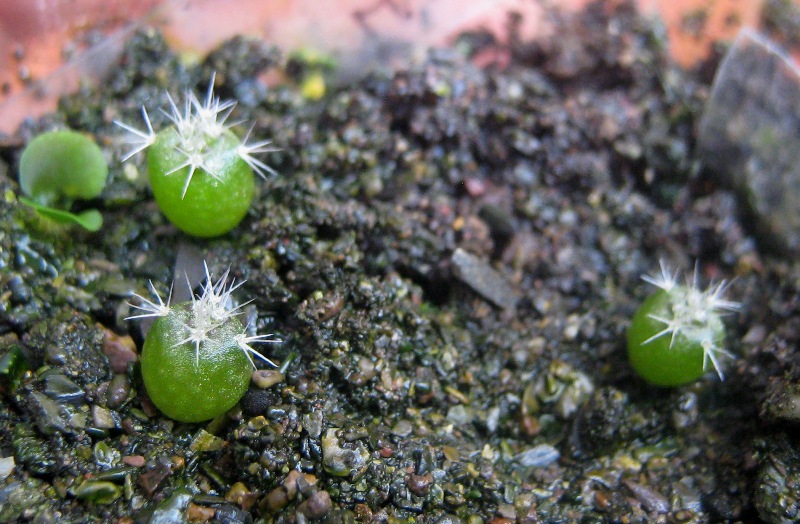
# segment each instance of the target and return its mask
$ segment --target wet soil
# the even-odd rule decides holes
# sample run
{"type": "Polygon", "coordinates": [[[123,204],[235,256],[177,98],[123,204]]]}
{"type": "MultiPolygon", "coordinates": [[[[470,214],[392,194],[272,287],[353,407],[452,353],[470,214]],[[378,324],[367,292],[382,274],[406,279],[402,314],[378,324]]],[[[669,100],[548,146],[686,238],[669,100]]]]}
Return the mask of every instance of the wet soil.
{"type": "Polygon", "coordinates": [[[98,205],[107,222],[95,235],[46,225],[16,201],[15,163],[21,149],[12,139],[4,148],[0,216],[0,521],[71,522],[306,522],[650,522],[793,521],[800,512],[798,442],[798,267],[793,258],[765,250],[740,216],[738,198],[698,163],[693,136],[709,85],[669,63],[661,31],[625,2],[607,2],[559,21],[558,37],[534,43],[511,37],[507,46],[484,34],[465,34],[454,50],[436,50],[419,66],[393,73],[377,71],[353,85],[331,86],[320,101],[305,100],[295,84],[267,89],[255,79],[267,69],[297,71],[275,47],[241,38],[233,39],[197,66],[184,65],[155,31],[142,31],[130,41],[118,67],[105,86],[64,98],[57,113],[24,124],[15,138],[19,144],[46,129],[66,126],[93,134],[111,160],[111,180],[98,205]],[[281,373],[261,371],[238,407],[208,424],[179,424],[157,413],[142,386],[136,356],[142,341],[142,324],[127,320],[133,293],[145,294],[149,280],[165,297],[174,281],[203,263],[246,282],[236,294],[254,328],[283,340],[265,350],[281,373]],[[264,181],[247,219],[229,235],[211,240],[191,240],[166,222],[148,192],[144,157],[121,163],[126,147],[114,119],[137,123],[144,104],[157,128],[165,122],[166,92],[202,91],[214,70],[218,95],[239,100],[231,119],[254,121],[256,137],[272,139],[279,150],[263,159],[281,174],[264,181]],[[651,290],[640,276],[658,272],[659,261],[690,272],[697,265],[702,285],[732,278],[729,296],[744,306],[729,318],[724,382],[713,373],[684,388],[658,389],[638,379],[627,362],[624,333],[634,311],[651,290]]]}

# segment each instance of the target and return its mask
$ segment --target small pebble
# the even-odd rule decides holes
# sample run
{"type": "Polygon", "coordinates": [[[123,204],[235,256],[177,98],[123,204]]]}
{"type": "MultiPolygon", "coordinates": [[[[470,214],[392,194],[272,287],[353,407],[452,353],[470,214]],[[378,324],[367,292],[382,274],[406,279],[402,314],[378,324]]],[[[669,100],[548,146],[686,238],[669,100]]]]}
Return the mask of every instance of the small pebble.
{"type": "Polygon", "coordinates": [[[112,379],[106,392],[107,404],[110,408],[115,409],[121,406],[127,399],[131,389],[130,380],[126,374],[117,374],[112,379]]]}
{"type": "Polygon", "coordinates": [[[391,431],[393,435],[401,437],[406,437],[412,434],[413,430],[413,426],[409,421],[405,420],[400,420],[393,426],[391,431]]]}
{"type": "Polygon", "coordinates": [[[140,455],[128,455],[122,457],[123,464],[134,467],[143,467],[146,463],[144,456],[140,455]]]}
{"type": "Polygon", "coordinates": [[[502,309],[511,310],[515,309],[518,301],[518,297],[505,278],[491,267],[487,262],[459,248],[455,250],[451,258],[455,276],[489,301],[502,309]]]}
{"type": "Polygon", "coordinates": [[[297,486],[299,493],[303,496],[308,496],[316,491],[317,479],[315,475],[307,473],[303,473],[297,480],[297,486]]]}
{"type": "Polygon", "coordinates": [[[4,481],[7,477],[11,475],[15,467],[15,461],[13,455],[8,457],[0,457],[0,481],[4,481]]]}
{"type": "Polygon", "coordinates": [[[101,406],[93,405],[91,410],[92,412],[92,418],[94,427],[106,429],[110,429],[116,427],[116,423],[110,410],[101,406]]]}
{"type": "Polygon", "coordinates": [[[421,497],[426,495],[429,490],[432,483],[433,483],[433,476],[429,473],[425,475],[412,475],[408,478],[407,483],[408,488],[413,494],[421,497]]]}
{"type": "Polygon", "coordinates": [[[326,516],[332,510],[332,503],[330,495],[327,491],[318,491],[309,497],[309,498],[297,506],[297,511],[309,519],[315,520],[326,516]]]}
{"type": "Polygon", "coordinates": [[[324,420],[323,412],[321,410],[317,410],[303,416],[302,420],[304,428],[312,438],[319,438],[322,431],[324,420]]]}
{"type": "Polygon", "coordinates": [[[560,459],[560,454],[558,450],[552,446],[547,444],[541,444],[519,454],[515,458],[523,467],[545,467],[560,459]]]}
{"type": "Polygon", "coordinates": [[[257,370],[254,371],[251,379],[254,385],[259,388],[264,389],[268,388],[283,381],[285,376],[280,371],[274,370],[257,370]]]}
{"type": "Polygon", "coordinates": [[[168,466],[158,463],[155,468],[142,474],[139,478],[138,483],[148,496],[152,496],[166,477],[170,475],[171,471],[168,466]]]}
{"type": "Polygon", "coordinates": [[[289,501],[285,488],[281,487],[277,487],[268,493],[261,503],[262,510],[264,506],[268,511],[276,511],[281,509],[287,505],[289,501]]]}
{"type": "Polygon", "coordinates": [[[8,289],[11,293],[12,302],[16,304],[24,304],[30,301],[32,297],[31,289],[25,284],[21,276],[17,275],[13,275],[7,282],[8,289]]]}
{"type": "Polygon", "coordinates": [[[114,372],[120,374],[127,373],[128,362],[134,362],[138,359],[135,342],[130,336],[120,336],[116,334],[111,330],[105,329],[102,347],[102,350],[108,359],[109,364],[114,372]]]}
{"type": "Polygon", "coordinates": [[[230,489],[225,496],[225,500],[233,504],[241,506],[243,501],[247,495],[251,493],[244,483],[240,482],[236,482],[230,489]]]}
{"type": "Polygon", "coordinates": [[[670,504],[667,498],[660,494],[650,489],[632,481],[626,480],[622,482],[631,492],[647,511],[659,513],[668,513],[670,510],[670,504]]]}
{"type": "Polygon", "coordinates": [[[499,504],[497,510],[498,515],[503,518],[508,519],[512,521],[516,521],[517,516],[516,511],[513,505],[505,503],[503,504],[499,504]]]}
{"type": "Polygon", "coordinates": [[[288,499],[292,500],[296,497],[298,489],[297,482],[301,475],[299,471],[295,470],[291,470],[287,475],[283,482],[283,486],[287,494],[288,499]]]}
{"type": "Polygon", "coordinates": [[[214,518],[217,509],[211,507],[201,506],[190,502],[186,510],[186,517],[189,523],[196,523],[206,522],[214,518]]]}
{"type": "Polygon", "coordinates": [[[45,379],[45,393],[52,398],[61,402],[71,402],[78,401],[83,398],[84,394],[83,389],[68,378],[61,374],[48,375],[45,379]]]}

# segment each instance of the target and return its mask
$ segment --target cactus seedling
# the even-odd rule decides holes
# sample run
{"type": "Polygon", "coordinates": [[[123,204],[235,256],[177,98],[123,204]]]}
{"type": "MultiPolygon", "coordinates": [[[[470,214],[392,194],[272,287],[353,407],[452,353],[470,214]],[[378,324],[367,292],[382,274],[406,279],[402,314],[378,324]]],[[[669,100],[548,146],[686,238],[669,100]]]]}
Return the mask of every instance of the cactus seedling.
{"type": "Polygon", "coordinates": [[[129,143],[132,148],[122,160],[126,160],[146,149],[150,184],[157,203],[162,211],[178,228],[191,235],[201,237],[213,237],[226,233],[239,224],[249,209],[255,190],[254,172],[265,179],[266,173],[275,174],[274,170],[253,155],[277,150],[268,140],[248,143],[252,127],[243,140],[237,137],[226,122],[237,102],[230,100],[222,101],[213,94],[214,80],[213,74],[203,103],[190,90],[186,93],[182,111],[167,92],[170,110],[164,112],[173,124],[158,132],[154,132],[147,110],[141,109],[146,128],[145,132],[119,121],[114,122],[129,132],[129,143]]]}
{"type": "Polygon", "coordinates": [[[21,202],[33,208],[41,215],[60,223],[72,223],[80,225],[89,231],[98,231],[102,224],[102,217],[97,209],[91,209],[75,214],[68,210],[74,200],[86,200],[98,197],[105,186],[108,174],[108,166],[101,150],[90,137],[71,130],[57,130],[38,135],[27,146],[20,157],[19,176],[21,188],[26,197],[20,197],[21,202]]]}
{"type": "Polygon", "coordinates": [[[699,290],[697,268],[691,281],[684,285],[679,283],[677,273],[672,274],[662,262],[660,277],[643,276],[645,281],[655,286],[659,289],[646,299],[634,315],[628,331],[628,353],[630,362],[641,377],[652,384],[662,386],[677,386],[698,380],[712,365],[721,380],[725,378],[719,361],[721,356],[734,357],[723,347],[725,336],[725,328],[722,317],[725,313],[739,311],[741,304],[723,298],[726,286],[724,281],[705,290],[699,290]]]}
{"type": "Polygon", "coordinates": [[[142,378],[151,400],[166,416],[182,422],[198,422],[213,418],[232,408],[246,392],[255,363],[253,356],[275,366],[272,362],[254,349],[251,344],[280,342],[270,335],[248,335],[238,316],[244,304],[233,306],[233,292],[244,283],[227,282],[228,270],[215,283],[206,265],[206,280],[200,296],[179,304],[171,305],[169,297],[165,303],[151,284],[152,300],[136,295],[141,304],[132,306],[140,312],[128,318],[156,318],[145,338],[141,359],[142,378]]]}

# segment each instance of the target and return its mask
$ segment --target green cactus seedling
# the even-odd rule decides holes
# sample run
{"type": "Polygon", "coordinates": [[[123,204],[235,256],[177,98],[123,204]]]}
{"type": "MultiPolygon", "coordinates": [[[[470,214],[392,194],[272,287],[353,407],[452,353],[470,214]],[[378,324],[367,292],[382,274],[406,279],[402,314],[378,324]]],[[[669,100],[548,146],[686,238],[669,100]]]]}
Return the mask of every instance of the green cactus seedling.
{"type": "Polygon", "coordinates": [[[628,330],[627,343],[629,360],[637,373],[648,382],[661,386],[678,386],[697,380],[712,366],[721,379],[725,379],[719,357],[723,356],[733,358],[732,354],[723,348],[726,335],[725,327],[722,317],[725,313],[739,311],[741,304],[723,298],[726,286],[724,281],[705,290],[699,289],[696,269],[692,282],[685,284],[678,283],[677,274],[671,274],[662,262],[660,277],[644,276],[643,280],[659,288],[648,297],[636,312],[628,330]]]}
{"type": "Polygon", "coordinates": [[[190,90],[186,93],[182,111],[168,93],[170,110],[164,112],[173,124],[158,132],[154,131],[147,111],[142,107],[142,113],[146,127],[144,131],[118,121],[114,123],[128,131],[131,150],[124,156],[123,161],[146,149],[150,184],[157,203],[167,218],[180,229],[191,235],[199,237],[213,237],[221,235],[236,227],[245,216],[251,204],[255,190],[254,172],[265,179],[267,173],[275,174],[274,170],[253,155],[274,151],[270,140],[248,143],[252,127],[242,140],[231,130],[232,125],[226,122],[237,102],[230,100],[222,101],[212,93],[215,79],[213,74],[203,103],[190,90]]]}
{"type": "Polygon", "coordinates": [[[141,358],[141,371],[145,387],[151,400],[166,415],[181,422],[198,422],[213,418],[232,408],[246,392],[255,364],[253,356],[275,366],[272,362],[254,349],[251,344],[280,342],[270,335],[248,335],[247,330],[238,317],[244,304],[233,306],[232,294],[242,283],[227,282],[228,271],[215,283],[206,265],[206,279],[201,295],[187,302],[171,305],[169,297],[165,303],[152,286],[153,300],[137,295],[140,304],[132,306],[140,312],[128,318],[156,318],[145,338],[141,358]]]}

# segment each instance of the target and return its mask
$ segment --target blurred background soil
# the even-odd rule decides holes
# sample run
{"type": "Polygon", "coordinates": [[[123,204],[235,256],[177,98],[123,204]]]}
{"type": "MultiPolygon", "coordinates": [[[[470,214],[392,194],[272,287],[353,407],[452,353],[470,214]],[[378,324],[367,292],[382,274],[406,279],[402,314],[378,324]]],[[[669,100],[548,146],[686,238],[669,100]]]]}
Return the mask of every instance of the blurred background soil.
{"type": "MultiPolygon", "coordinates": [[[[544,9],[556,4],[566,13],[584,6],[587,0],[567,0],[559,2],[512,0],[475,0],[465,5],[457,0],[342,0],[328,3],[311,0],[286,0],[266,2],[258,0],[144,0],[137,2],[92,0],[32,2],[25,0],[7,0],[0,4],[0,132],[13,133],[23,118],[54,109],[58,96],[75,90],[81,79],[101,79],[121,51],[123,43],[140,24],[161,27],[172,47],[188,54],[201,56],[236,34],[260,37],[286,50],[309,48],[337,57],[340,72],[351,77],[368,70],[373,64],[399,60],[401,64],[423,55],[426,48],[451,44],[456,35],[468,30],[486,30],[500,37],[505,33],[508,11],[521,13],[520,36],[526,40],[547,33],[554,25],[544,9]]],[[[770,4],[784,4],[798,0],[637,0],[642,12],[663,19],[673,60],[685,67],[693,67],[709,57],[715,43],[729,41],[741,26],[758,26],[762,10],[770,4]]]]}

